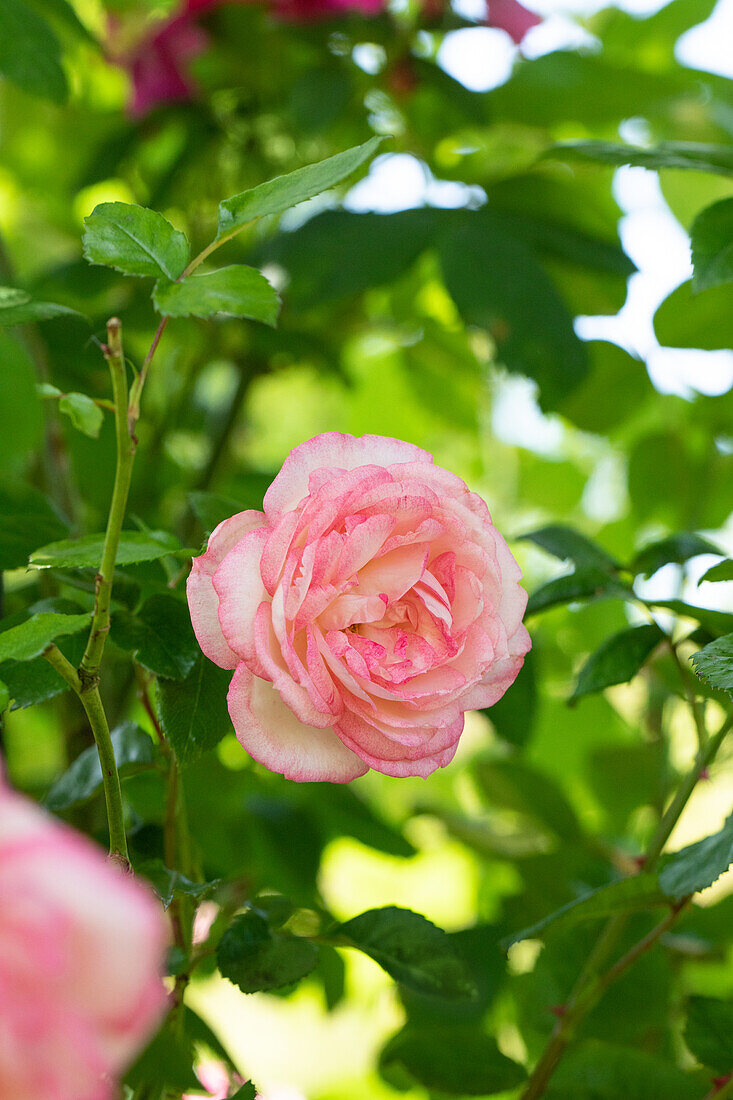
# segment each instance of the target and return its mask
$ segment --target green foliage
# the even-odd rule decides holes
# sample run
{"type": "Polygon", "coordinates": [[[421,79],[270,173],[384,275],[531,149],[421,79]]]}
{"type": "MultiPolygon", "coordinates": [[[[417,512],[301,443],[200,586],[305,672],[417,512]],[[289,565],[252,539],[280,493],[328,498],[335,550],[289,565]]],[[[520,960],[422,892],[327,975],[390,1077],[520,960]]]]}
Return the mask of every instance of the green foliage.
{"type": "Polygon", "coordinates": [[[304,167],[284,176],[280,176],[222,202],[219,207],[218,237],[228,236],[249,222],[260,217],[282,213],[298,204],[316,196],[339,183],[372,157],[381,142],[380,138],[373,137],[358,147],[337,154],[324,161],[304,167]]]}
{"type": "Polygon", "coordinates": [[[733,694],[733,634],[729,634],[715,640],[693,655],[692,662],[697,674],[714,688],[733,694]]]}
{"type": "MultiPolygon", "coordinates": [[[[96,746],[92,746],[81,753],[59,779],[55,781],[45,798],[46,807],[55,812],[67,810],[89,800],[102,791],[102,771],[96,746]]],[[[110,732],[118,770],[121,778],[133,774],[150,767],[156,760],[156,750],[150,736],[129,720],[110,732]]]]}
{"type": "Polygon", "coordinates": [[[177,230],[156,211],[137,206],[117,202],[99,204],[86,219],[83,240],[84,257],[88,262],[114,268],[126,275],[160,277],[175,280],[181,276],[189,260],[189,246],[185,234],[177,230]]]}
{"type": "Polygon", "coordinates": [[[51,27],[30,5],[21,0],[4,0],[0,14],[0,73],[27,92],[60,103],[66,99],[68,92],[67,80],[61,62],[59,42],[51,27]]]}
{"type": "Polygon", "coordinates": [[[311,972],[318,962],[318,948],[307,940],[271,930],[266,920],[253,910],[237,916],[223,935],[217,951],[217,962],[220,972],[245,993],[251,993],[279,989],[297,982],[311,972]]]}
{"type": "Polygon", "coordinates": [[[733,1002],[702,996],[691,996],[687,1002],[687,1017],[684,1034],[685,1043],[700,1063],[723,1075],[730,1073],[733,1062],[733,1002]]]}
{"type": "Polygon", "coordinates": [[[196,662],[199,650],[192,630],[187,606],[180,598],[163,593],[157,593],[150,596],[136,614],[120,608],[113,617],[110,635],[113,642],[122,649],[133,653],[138,664],[155,675],[175,680],[184,680],[196,662]]]}
{"type": "Polygon", "coordinates": [[[565,561],[571,561],[580,569],[588,568],[611,572],[618,568],[618,563],[602,548],[576,530],[559,524],[552,524],[519,537],[534,543],[555,557],[565,561]]]}
{"type": "Polygon", "coordinates": [[[186,765],[193,763],[205,752],[214,748],[232,727],[226,706],[226,695],[231,674],[217,667],[199,652],[190,671],[183,680],[162,680],[158,681],[157,700],[162,728],[180,763],[186,765]]]}
{"type": "Polygon", "coordinates": [[[174,317],[194,316],[207,318],[219,313],[261,321],[269,325],[275,325],[280,306],[279,296],[267,280],[256,269],[243,265],[236,265],[201,274],[193,274],[178,282],[158,282],[155,287],[154,298],[156,309],[165,316],[174,317]]]}
{"type": "Polygon", "coordinates": [[[665,142],[654,148],[648,149],[608,142],[595,141],[591,142],[580,141],[555,145],[548,155],[570,160],[587,160],[614,166],[631,165],[654,169],[679,169],[700,171],[726,175],[733,175],[733,156],[728,146],[691,142],[665,142]]]}
{"type": "Polygon", "coordinates": [[[39,546],[58,538],[65,533],[66,527],[56,511],[43,494],[28,484],[0,485],[0,571],[25,567],[31,552],[39,546]]]}
{"type": "Polygon", "coordinates": [[[196,882],[192,881],[180,872],[166,867],[161,860],[152,860],[141,863],[136,870],[151,882],[165,909],[169,908],[174,898],[187,897],[193,899],[201,899],[210,896],[219,883],[219,879],[208,882],[196,882]]]}
{"type": "Polygon", "coordinates": [[[14,326],[29,323],[49,320],[59,317],[70,317],[76,315],[76,311],[59,304],[33,301],[30,294],[22,290],[6,287],[0,287],[0,327],[14,326]]]}
{"type": "Polygon", "coordinates": [[[719,554],[721,550],[708,540],[692,532],[681,532],[667,538],[646,545],[634,556],[630,568],[634,572],[648,577],[668,563],[683,563],[701,554],[719,554]]]}
{"type": "MultiPolygon", "coordinates": [[[[30,557],[30,564],[40,569],[51,567],[59,569],[98,568],[101,560],[104,534],[89,534],[79,538],[57,541],[37,549],[30,557]]],[[[129,531],[121,534],[116,564],[121,566],[151,561],[182,551],[176,537],[164,531],[129,531]]]]}
{"type": "Polygon", "coordinates": [[[659,883],[665,894],[678,900],[712,885],[733,864],[733,813],[718,833],[711,835],[676,852],[667,859],[659,874],[659,883]]]}
{"type": "Polygon", "coordinates": [[[0,633],[0,663],[9,659],[20,661],[28,661],[42,654],[57,638],[78,632],[90,624],[90,614],[66,614],[54,612],[41,612],[24,622],[0,633]]]}
{"type": "Polygon", "coordinates": [[[59,404],[59,411],[68,416],[75,428],[91,438],[97,439],[103,423],[103,411],[91,398],[84,394],[74,392],[60,395],[59,404]]]}
{"type": "Polygon", "coordinates": [[[419,1028],[409,1025],[391,1039],[381,1052],[379,1065],[381,1074],[398,1088],[421,1085],[431,1091],[452,1096],[488,1096],[510,1089],[521,1083],[525,1076],[523,1068],[499,1051],[494,1040],[480,1030],[454,1027],[424,1026],[419,1028]]]}
{"type": "Polygon", "coordinates": [[[708,582],[721,582],[733,580],[733,559],[728,558],[718,563],[707,570],[700,579],[699,583],[708,582]]]}
{"type": "Polygon", "coordinates": [[[691,229],[692,258],[694,271],[692,285],[695,292],[733,281],[733,200],[723,200],[704,210],[696,219],[691,229]]]}
{"type": "Polygon", "coordinates": [[[610,686],[630,681],[642,668],[650,655],[664,638],[664,633],[654,624],[644,624],[620,632],[607,639],[588,659],[580,670],[571,698],[575,700],[585,695],[600,691],[610,686]]]}
{"type": "Polygon", "coordinates": [[[446,933],[421,915],[406,909],[389,906],[384,908],[370,910],[330,930],[327,936],[333,943],[357,948],[367,954],[396,980],[412,990],[451,1000],[473,999],[478,993],[461,959],[452,949],[446,933]]]}
{"type": "Polygon", "coordinates": [[[628,589],[605,570],[592,566],[584,566],[567,575],[550,580],[531,593],[528,601],[526,615],[531,616],[557,606],[583,600],[592,600],[607,597],[628,598],[631,594],[628,589]]]}
{"type": "Polygon", "coordinates": [[[560,1068],[547,1094],[553,1100],[617,1100],[620,1096],[630,1100],[645,1100],[656,1094],[672,1100],[699,1100],[701,1093],[700,1083],[666,1061],[642,1051],[614,1045],[593,1039],[585,1041],[571,1054],[560,1068]]]}

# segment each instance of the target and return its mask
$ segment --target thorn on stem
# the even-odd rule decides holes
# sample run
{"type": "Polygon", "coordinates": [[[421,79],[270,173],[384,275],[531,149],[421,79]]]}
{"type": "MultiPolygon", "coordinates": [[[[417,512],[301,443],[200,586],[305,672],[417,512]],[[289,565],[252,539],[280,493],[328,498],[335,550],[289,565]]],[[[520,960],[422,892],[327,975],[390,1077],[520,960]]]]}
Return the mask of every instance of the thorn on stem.
{"type": "Polygon", "coordinates": [[[633,857],[633,862],[638,870],[642,871],[646,864],[648,858],[644,855],[640,855],[633,857]]]}
{"type": "Polygon", "coordinates": [[[700,772],[698,777],[700,781],[706,781],[710,779],[710,773],[708,768],[704,767],[700,772]]]}
{"type": "Polygon", "coordinates": [[[567,1011],[567,1004],[560,1004],[558,1005],[548,1006],[548,1011],[559,1019],[562,1019],[565,1015],[567,1011]]]}
{"type": "Polygon", "coordinates": [[[730,1082],[733,1077],[733,1074],[729,1074],[713,1078],[712,1083],[716,1091],[720,1091],[730,1082]]]}

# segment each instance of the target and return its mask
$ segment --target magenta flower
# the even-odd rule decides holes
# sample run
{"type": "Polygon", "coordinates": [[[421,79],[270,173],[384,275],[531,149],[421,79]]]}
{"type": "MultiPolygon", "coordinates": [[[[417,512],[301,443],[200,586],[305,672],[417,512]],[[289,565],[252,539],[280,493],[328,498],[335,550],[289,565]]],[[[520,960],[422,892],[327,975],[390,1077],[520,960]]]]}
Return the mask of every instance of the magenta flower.
{"type": "Polygon", "coordinates": [[[245,511],[223,522],[211,535],[206,553],[195,559],[188,583],[188,600],[196,636],[205,654],[221,667],[235,670],[227,698],[237,739],[257,761],[293,780],[347,782],[372,768],[393,776],[425,776],[452,760],[464,725],[464,711],[493,705],[515,680],[531,641],[521,621],[527,600],[518,566],[480,498],[418,447],[391,438],[327,433],[293,449],[264,498],[264,512],[245,511]]]}

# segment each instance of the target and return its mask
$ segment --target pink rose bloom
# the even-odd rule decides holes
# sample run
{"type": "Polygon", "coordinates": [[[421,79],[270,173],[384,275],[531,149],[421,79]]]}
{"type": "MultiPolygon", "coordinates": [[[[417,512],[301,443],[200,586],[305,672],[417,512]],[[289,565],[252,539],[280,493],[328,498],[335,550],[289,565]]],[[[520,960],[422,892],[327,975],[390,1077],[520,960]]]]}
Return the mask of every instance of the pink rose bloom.
{"type": "Polygon", "coordinates": [[[9,1100],[107,1100],[117,1093],[110,1077],[124,1069],[160,1021],[166,1000],[160,976],[168,933],[162,910],[147,889],[110,863],[88,840],[45,814],[33,802],[12,792],[0,777],[0,1096],[9,1100]]]}
{"type": "Polygon", "coordinates": [[[515,680],[531,641],[521,621],[528,597],[519,584],[521,571],[491,519],[485,503],[456,476],[433,464],[430,453],[392,438],[327,433],[293,449],[264,498],[264,512],[244,511],[220,524],[210,538],[206,553],[195,559],[188,583],[188,599],[195,633],[205,654],[220,667],[235,670],[228,696],[229,710],[239,742],[259,762],[293,780],[347,782],[372,768],[392,776],[426,776],[451,761],[464,725],[464,711],[493,705],[515,680]]]}

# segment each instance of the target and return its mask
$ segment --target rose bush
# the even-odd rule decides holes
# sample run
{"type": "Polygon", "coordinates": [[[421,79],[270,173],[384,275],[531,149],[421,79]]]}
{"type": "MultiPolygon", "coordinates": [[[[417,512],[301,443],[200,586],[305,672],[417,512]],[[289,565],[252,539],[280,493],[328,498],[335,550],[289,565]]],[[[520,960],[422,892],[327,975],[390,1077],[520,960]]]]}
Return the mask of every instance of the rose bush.
{"type": "Polygon", "coordinates": [[[47,816],[35,804],[11,791],[0,778],[0,1097],[16,1100],[105,1100],[115,1094],[110,1075],[122,1070],[160,1020],[166,1000],[161,976],[167,933],[163,911],[148,890],[112,864],[88,840],[47,816]]]}
{"type": "Polygon", "coordinates": [[[452,759],[464,725],[464,711],[493,705],[515,679],[531,642],[522,622],[527,596],[519,584],[521,572],[483,502],[458,477],[433,464],[431,455],[411,444],[384,437],[328,433],[293,449],[264,498],[264,512],[244,511],[221,523],[211,535],[206,552],[194,560],[187,587],[193,627],[204,653],[219,666],[235,670],[227,698],[238,741],[259,762],[291,779],[347,782],[372,768],[393,776],[428,775],[452,759]]]}

